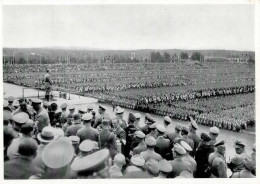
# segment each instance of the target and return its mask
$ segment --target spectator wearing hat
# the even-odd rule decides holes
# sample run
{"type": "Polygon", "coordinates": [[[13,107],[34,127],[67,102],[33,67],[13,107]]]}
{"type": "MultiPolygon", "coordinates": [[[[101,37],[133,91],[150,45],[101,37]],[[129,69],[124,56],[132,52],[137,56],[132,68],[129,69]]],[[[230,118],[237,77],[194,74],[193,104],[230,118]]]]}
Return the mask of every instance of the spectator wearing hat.
{"type": "Polygon", "coordinates": [[[124,154],[124,148],[126,144],[126,133],[123,128],[119,125],[119,120],[120,119],[116,118],[112,120],[112,125],[113,129],[112,129],[114,134],[116,135],[116,139],[120,141],[121,145],[121,150],[124,154]]]}
{"type": "Polygon", "coordinates": [[[193,140],[188,137],[189,130],[188,127],[184,126],[181,131],[182,138],[180,139],[182,140],[189,144],[192,149],[194,149],[194,144],[193,140]]]}
{"type": "Polygon", "coordinates": [[[117,118],[119,121],[119,126],[125,130],[127,127],[128,126],[126,120],[123,119],[124,109],[118,106],[117,107],[115,110],[115,113],[117,118]]]}
{"type": "Polygon", "coordinates": [[[150,133],[146,134],[153,137],[156,139],[158,135],[158,132],[156,130],[156,124],[158,123],[154,123],[150,125],[149,125],[147,133],[148,132],[150,133]]]}
{"type": "Polygon", "coordinates": [[[106,113],[106,109],[103,105],[99,105],[98,113],[99,111],[99,116],[96,116],[95,122],[93,126],[95,128],[96,128],[101,124],[103,119],[111,120],[110,116],[106,113]]]}
{"type": "Polygon", "coordinates": [[[15,138],[19,137],[19,135],[22,125],[26,123],[29,119],[29,117],[27,113],[22,112],[15,114],[13,117],[13,123],[14,121],[13,125],[14,133],[15,138]]]}
{"type": "Polygon", "coordinates": [[[116,178],[123,177],[122,170],[124,165],[126,164],[125,157],[123,154],[119,153],[114,157],[113,164],[110,168],[109,170],[110,178],[116,178]]]}
{"type": "Polygon", "coordinates": [[[154,148],[156,144],[156,139],[154,137],[150,136],[146,136],[145,141],[145,142],[147,146],[147,150],[140,153],[140,157],[141,156],[145,159],[146,163],[149,159],[153,159],[158,161],[162,160],[162,156],[154,151],[154,148]]]}
{"type": "Polygon", "coordinates": [[[136,154],[132,156],[130,162],[131,160],[131,165],[132,165],[142,170],[143,171],[145,171],[145,159],[141,156],[139,155],[141,154],[136,154]]]}
{"type": "Polygon", "coordinates": [[[191,117],[190,116],[191,122],[189,125],[189,130],[188,139],[189,137],[192,141],[193,139],[194,145],[193,151],[190,153],[194,158],[195,152],[201,140],[199,136],[198,136],[196,132],[199,128],[195,120],[191,117]]]}
{"type": "Polygon", "coordinates": [[[32,175],[37,173],[38,172],[34,166],[33,167],[32,161],[35,157],[37,152],[37,144],[35,140],[31,138],[24,138],[20,143],[18,149],[18,154],[20,155],[4,163],[4,178],[7,179],[27,179],[32,175]]]}
{"type": "Polygon", "coordinates": [[[164,119],[163,123],[167,131],[169,125],[172,123],[173,123],[170,117],[169,116],[165,116],[164,119]]]}
{"type": "Polygon", "coordinates": [[[43,172],[44,168],[43,162],[42,159],[42,153],[47,144],[48,144],[53,141],[57,138],[54,133],[54,128],[48,126],[43,128],[42,132],[37,135],[37,139],[40,143],[37,150],[37,154],[33,161],[33,165],[39,170],[43,172]]]}
{"type": "Polygon", "coordinates": [[[253,159],[247,158],[243,160],[244,164],[244,168],[241,171],[237,172],[232,175],[232,178],[255,178],[255,177],[252,173],[252,171],[255,167],[255,161],[251,160],[253,159]]]}
{"type": "Polygon", "coordinates": [[[98,142],[99,140],[99,135],[98,130],[95,129],[91,127],[92,115],[93,114],[87,113],[85,114],[84,114],[81,118],[85,127],[81,129],[78,130],[76,135],[80,138],[80,142],[81,142],[87,139],[91,139],[90,140],[98,142]]]}
{"type": "Polygon", "coordinates": [[[209,135],[211,139],[210,144],[212,145],[216,144],[218,135],[219,135],[220,129],[219,131],[219,127],[218,129],[215,125],[214,127],[211,127],[210,130],[209,135]]]}
{"type": "Polygon", "coordinates": [[[9,96],[7,99],[8,103],[7,107],[9,107],[12,111],[13,112],[17,109],[13,106],[14,98],[13,96],[9,96]]]}
{"type": "Polygon", "coordinates": [[[50,104],[48,101],[44,101],[43,104],[43,108],[47,110],[48,111],[50,104]]]}
{"type": "Polygon", "coordinates": [[[165,139],[164,137],[166,130],[166,128],[161,124],[157,124],[156,127],[157,132],[158,132],[156,140],[155,152],[159,153],[163,158],[167,158],[168,160],[170,153],[171,155],[170,146],[170,141],[169,139],[165,139]]]}
{"type": "Polygon", "coordinates": [[[191,172],[194,176],[194,173],[196,173],[197,165],[197,164],[193,157],[191,157],[190,153],[193,151],[191,147],[184,141],[180,141],[180,145],[186,150],[186,154],[183,156],[183,160],[190,163],[192,167],[191,172]]]}
{"type": "Polygon", "coordinates": [[[215,152],[211,153],[209,156],[208,160],[211,172],[210,178],[227,178],[227,167],[225,161],[225,157],[224,157],[226,150],[225,141],[222,141],[218,142],[214,145],[216,149],[215,148],[215,152]]]}
{"type": "Polygon", "coordinates": [[[227,164],[227,166],[232,172],[232,174],[230,177],[232,178],[232,176],[233,175],[238,172],[242,171],[244,167],[244,158],[241,156],[238,155],[236,156],[235,157],[231,159],[230,163],[227,164]]]}
{"type": "Polygon", "coordinates": [[[36,111],[35,120],[37,123],[37,128],[40,133],[45,126],[49,126],[50,124],[49,116],[47,111],[41,107],[41,100],[37,99],[32,99],[32,106],[35,111],[36,111]]]}
{"type": "Polygon", "coordinates": [[[48,102],[50,99],[50,95],[52,84],[53,83],[51,79],[50,70],[48,69],[45,71],[48,72],[44,75],[45,89],[45,98],[48,102]]]}
{"type": "Polygon", "coordinates": [[[172,166],[170,162],[164,159],[163,159],[159,161],[159,168],[160,172],[159,173],[158,178],[167,178],[170,172],[172,172],[172,166]]]}
{"type": "Polygon", "coordinates": [[[79,151],[79,144],[80,138],[77,136],[69,136],[69,140],[70,139],[72,144],[74,148],[74,154],[75,152],[74,157],[76,157],[78,155],[79,151]]]}
{"type": "Polygon", "coordinates": [[[180,124],[177,124],[175,127],[175,132],[171,132],[167,133],[167,138],[170,140],[171,144],[177,143],[175,142],[176,138],[181,138],[181,130],[182,128],[180,124]]]}
{"type": "Polygon", "coordinates": [[[249,157],[245,151],[245,143],[244,142],[240,140],[236,140],[234,146],[236,154],[236,155],[241,157],[245,159],[245,158],[249,157]]]}
{"type": "Polygon", "coordinates": [[[74,115],[70,114],[69,113],[68,118],[66,123],[62,125],[62,129],[65,133],[66,132],[68,127],[74,124],[74,115]]]}
{"type": "Polygon", "coordinates": [[[72,145],[71,140],[67,137],[62,137],[56,140],[55,140],[50,143],[43,149],[42,154],[42,159],[44,166],[44,171],[40,174],[30,177],[30,179],[72,179],[76,178],[76,174],[70,169],[70,164],[71,162],[74,157],[74,149],[72,145]]]}
{"type": "Polygon", "coordinates": [[[69,105],[71,106],[68,106],[69,112],[68,117],[70,115],[74,116],[75,111],[75,107],[73,105],[69,105]]]}
{"type": "Polygon", "coordinates": [[[148,127],[155,123],[155,119],[148,113],[146,113],[145,116],[145,125],[142,129],[142,130],[146,135],[150,133],[151,129],[148,127]]]}
{"type": "Polygon", "coordinates": [[[54,124],[53,122],[55,113],[56,113],[57,108],[58,110],[58,105],[55,103],[51,103],[51,105],[50,105],[48,114],[49,116],[51,126],[55,125],[54,124]]]}
{"type": "Polygon", "coordinates": [[[25,99],[20,99],[19,102],[19,107],[13,112],[13,116],[14,115],[20,112],[24,112],[28,114],[29,118],[32,119],[34,112],[33,108],[29,105],[26,103],[25,99]]]}
{"type": "Polygon", "coordinates": [[[129,113],[128,122],[128,126],[125,130],[126,134],[126,143],[130,146],[126,146],[124,149],[124,154],[126,158],[129,158],[130,156],[129,154],[131,149],[131,144],[132,146],[135,138],[134,139],[134,134],[136,131],[136,127],[135,129],[134,123],[136,119],[134,115],[131,113],[129,113]]]}
{"type": "Polygon", "coordinates": [[[136,119],[134,123],[134,125],[136,128],[137,129],[142,130],[143,127],[141,127],[140,122],[141,118],[141,114],[139,113],[135,113],[134,115],[136,119]]]}
{"type": "Polygon", "coordinates": [[[102,129],[99,133],[99,146],[102,150],[103,149],[105,148],[109,150],[111,158],[113,159],[116,154],[117,154],[117,150],[116,137],[114,133],[110,131],[109,127],[110,121],[111,120],[103,119],[102,122],[102,129]]]}
{"type": "Polygon", "coordinates": [[[85,113],[89,113],[92,112],[94,108],[94,104],[89,104],[87,108],[87,112],[85,113]]]}
{"type": "Polygon", "coordinates": [[[146,168],[146,173],[152,178],[157,177],[159,173],[160,169],[159,171],[159,163],[158,161],[153,159],[149,159],[145,164],[146,168]]]}
{"type": "Polygon", "coordinates": [[[75,114],[73,118],[74,118],[74,124],[71,125],[66,129],[65,136],[76,136],[78,130],[82,128],[84,128],[84,126],[81,122],[81,118],[82,118],[80,114],[75,114]]]}
{"type": "Polygon", "coordinates": [[[77,158],[79,158],[84,157],[93,153],[94,153],[94,149],[96,145],[95,145],[94,141],[88,139],[84,140],[84,141],[80,143],[79,148],[79,153],[77,158]]]}
{"type": "Polygon", "coordinates": [[[187,171],[191,172],[192,168],[191,164],[183,160],[183,156],[186,154],[186,150],[179,144],[177,142],[172,149],[173,153],[174,160],[170,161],[170,162],[172,166],[172,172],[170,173],[170,177],[172,178],[176,178],[174,177],[179,176],[182,171],[187,171]]]}
{"type": "Polygon", "coordinates": [[[198,147],[196,152],[195,153],[195,160],[197,164],[197,167],[195,175],[196,178],[208,178],[210,175],[209,171],[207,171],[208,165],[208,159],[209,155],[215,151],[214,146],[210,144],[210,140],[211,140],[209,136],[205,133],[201,133],[201,141],[198,147]]]}
{"type": "Polygon", "coordinates": [[[77,173],[77,178],[80,179],[94,179],[94,178],[98,179],[105,178],[109,178],[109,170],[110,166],[109,157],[109,150],[105,149],[103,149],[87,156],[83,157],[79,159],[76,159],[72,162],[71,167],[72,170],[77,173]]]}
{"type": "Polygon", "coordinates": [[[18,151],[19,146],[22,140],[26,138],[30,138],[34,128],[33,122],[30,122],[29,119],[26,123],[21,126],[20,135],[18,138],[13,139],[12,143],[11,144],[8,148],[7,153],[7,157],[8,155],[9,159],[12,159],[18,156],[19,156],[18,151]]]}
{"type": "Polygon", "coordinates": [[[3,131],[4,129],[4,138],[3,136],[4,142],[4,162],[9,160],[9,156],[8,158],[7,153],[8,148],[12,142],[12,141],[14,138],[14,133],[13,133],[14,131],[12,127],[10,127],[4,126],[3,131]]]}
{"type": "Polygon", "coordinates": [[[150,177],[144,170],[144,169],[137,167],[133,165],[128,166],[125,170],[123,179],[124,178],[131,178],[129,179],[136,178],[150,178],[150,177]]]}
{"type": "Polygon", "coordinates": [[[62,110],[60,122],[62,125],[66,123],[67,121],[68,116],[67,109],[67,105],[68,104],[64,103],[60,105],[60,107],[62,110]]]}
{"type": "Polygon", "coordinates": [[[87,108],[84,106],[80,106],[78,109],[78,114],[80,114],[81,118],[83,114],[87,113],[87,108]]]}
{"type": "Polygon", "coordinates": [[[140,130],[136,131],[134,135],[135,135],[135,140],[138,144],[135,148],[134,145],[131,147],[134,147],[133,151],[133,155],[137,154],[141,154],[140,153],[147,150],[147,146],[144,139],[145,138],[145,134],[141,131],[140,130]]]}

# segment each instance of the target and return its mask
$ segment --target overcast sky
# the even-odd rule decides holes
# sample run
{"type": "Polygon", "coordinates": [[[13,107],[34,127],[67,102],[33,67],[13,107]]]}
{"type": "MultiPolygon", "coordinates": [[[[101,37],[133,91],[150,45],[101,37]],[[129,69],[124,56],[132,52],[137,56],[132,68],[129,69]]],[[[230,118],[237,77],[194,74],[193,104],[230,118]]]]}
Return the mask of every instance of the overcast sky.
{"type": "Polygon", "coordinates": [[[213,49],[254,50],[254,5],[241,5],[107,5],[59,6],[3,6],[3,47],[43,47],[47,46],[84,47],[111,49],[213,49]]]}

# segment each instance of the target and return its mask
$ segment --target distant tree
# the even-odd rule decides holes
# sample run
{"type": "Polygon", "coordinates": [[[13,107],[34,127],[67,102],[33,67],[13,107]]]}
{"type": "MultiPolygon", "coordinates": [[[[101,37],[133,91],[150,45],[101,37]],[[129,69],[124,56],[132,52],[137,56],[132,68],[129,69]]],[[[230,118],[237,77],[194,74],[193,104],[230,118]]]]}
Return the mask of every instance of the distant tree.
{"type": "Polygon", "coordinates": [[[188,59],[189,55],[188,57],[188,53],[184,52],[181,52],[180,57],[182,59],[188,59]]]}
{"type": "Polygon", "coordinates": [[[202,54],[201,53],[196,51],[197,52],[193,52],[191,58],[192,60],[196,60],[200,61],[201,59],[202,54]]]}
{"type": "Polygon", "coordinates": [[[171,57],[169,53],[168,52],[164,52],[163,57],[163,61],[166,62],[170,62],[171,61],[171,57]]]}

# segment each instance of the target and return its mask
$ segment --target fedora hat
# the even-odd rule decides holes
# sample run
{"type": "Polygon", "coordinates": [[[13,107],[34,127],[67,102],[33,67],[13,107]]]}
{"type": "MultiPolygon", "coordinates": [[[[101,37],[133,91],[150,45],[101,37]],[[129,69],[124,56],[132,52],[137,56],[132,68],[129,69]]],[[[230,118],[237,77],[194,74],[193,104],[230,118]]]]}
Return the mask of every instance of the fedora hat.
{"type": "Polygon", "coordinates": [[[48,126],[47,126],[43,128],[41,134],[40,132],[37,136],[37,139],[41,142],[47,143],[53,141],[56,137],[54,131],[54,129],[52,127],[48,126]]]}

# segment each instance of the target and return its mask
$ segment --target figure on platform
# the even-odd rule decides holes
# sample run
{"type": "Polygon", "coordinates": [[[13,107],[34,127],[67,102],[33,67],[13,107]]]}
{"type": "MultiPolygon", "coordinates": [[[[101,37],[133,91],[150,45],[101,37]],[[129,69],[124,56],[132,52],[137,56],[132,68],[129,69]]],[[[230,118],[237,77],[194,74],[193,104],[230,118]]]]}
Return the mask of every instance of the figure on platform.
{"type": "Polygon", "coordinates": [[[52,82],[50,74],[50,70],[48,69],[45,71],[47,72],[44,77],[45,87],[45,98],[48,102],[50,99],[50,95],[52,84],[52,82]]]}

